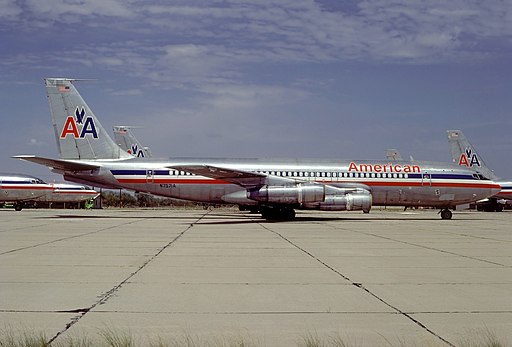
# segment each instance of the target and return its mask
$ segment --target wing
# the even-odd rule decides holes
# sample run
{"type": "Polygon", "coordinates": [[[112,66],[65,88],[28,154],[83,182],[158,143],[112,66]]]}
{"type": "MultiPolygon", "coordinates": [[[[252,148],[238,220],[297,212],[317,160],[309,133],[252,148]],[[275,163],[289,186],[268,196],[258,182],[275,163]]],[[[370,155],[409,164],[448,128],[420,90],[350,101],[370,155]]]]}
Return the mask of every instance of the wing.
{"type": "Polygon", "coordinates": [[[79,171],[92,170],[100,167],[99,166],[83,163],[72,161],[40,157],[32,155],[18,155],[11,158],[15,158],[36,163],[42,165],[46,166],[53,169],[64,171],[79,171]]]}
{"type": "Polygon", "coordinates": [[[184,166],[170,166],[168,168],[192,173],[198,175],[228,182],[239,185],[245,188],[251,188],[265,185],[268,175],[261,173],[238,170],[228,168],[224,168],[208,165],[186,165],[184,166]]]}
{"type": "Polygon", "coordinates": [[[323,185],[334,194],[339,194],[343,191],[343,194],[361,189],[371,191],[369,186],[359,183],[347,183],[349,182],[339,183],[334,182],[330,183],[313,182],[298,178],[281,177],[273,176],[264,173],[247,171],[235,169],[218,167],[209,165],[182,165],[178,166],[170,166],[166,168],[189,172],[198,175],[227,182],[241,186],[247,189],[257,188],[266,185],[270,186],[275,185],[279,186],[286,185],[308,184],[313,185],[323,185]]]}

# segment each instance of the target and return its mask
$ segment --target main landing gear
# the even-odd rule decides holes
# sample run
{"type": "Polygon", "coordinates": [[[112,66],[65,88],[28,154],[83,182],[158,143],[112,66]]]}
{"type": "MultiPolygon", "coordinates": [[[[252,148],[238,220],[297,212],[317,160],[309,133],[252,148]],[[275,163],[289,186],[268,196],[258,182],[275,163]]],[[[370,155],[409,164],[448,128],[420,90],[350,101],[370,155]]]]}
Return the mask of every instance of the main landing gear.
{"type": "Polygon", "coordinates": [[[452,218],[452,212],[448,209],[447,208],[440,211],[441,220],[442,219],[448,219],[448,220],[452,218]]]}

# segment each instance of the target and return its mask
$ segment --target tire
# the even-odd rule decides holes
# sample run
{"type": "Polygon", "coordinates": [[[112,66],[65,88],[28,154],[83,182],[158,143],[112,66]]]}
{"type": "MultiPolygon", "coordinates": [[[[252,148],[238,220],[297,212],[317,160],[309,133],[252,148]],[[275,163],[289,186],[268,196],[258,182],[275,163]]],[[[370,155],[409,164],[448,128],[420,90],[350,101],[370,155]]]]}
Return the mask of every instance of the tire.
{"type": "Polygon", "coordinates": [[[452,212],[450,210],[446,209],[445,209],[440,212],[441,216],[441,219],[448,220],[450,220],[452,217],[452,212]]]}

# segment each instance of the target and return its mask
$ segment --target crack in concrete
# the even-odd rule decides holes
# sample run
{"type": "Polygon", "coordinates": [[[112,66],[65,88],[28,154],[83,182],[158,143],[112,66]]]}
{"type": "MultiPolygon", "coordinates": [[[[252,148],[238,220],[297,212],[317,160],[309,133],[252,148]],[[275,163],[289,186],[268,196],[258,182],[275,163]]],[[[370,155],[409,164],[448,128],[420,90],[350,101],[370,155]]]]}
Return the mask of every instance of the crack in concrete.
{"type": "Polygon", "coordinates": [[[303,248],[293,242],[278,232],[273,230],[262,224],[258,223],[262,228],[276,235],[293,246],[321,264],[328,269],[349,282],[356,287],[362,290],[382,303],[406,318],[413,322],[420,327],[446,344],[452,347],[456,347],[455,345],[430,329],[425,325],[418,320],[413,317],[408,313],[389,303],[371,291],[367,288],[361,283],[354,282],[348,277],[343,274],[339,271],[332,267],[303,248]]]}
{"type": "MultiPolygon", "coordinates": [[[[502,267],[508,267],[504,264],[503,264],[482,259],[457,253],[423,245],[405,241],[399,240],[384,236],[376,234],[359,231],[349,230],[350,231],[356,233],[365,235],[372,236],[390,241],[396,242],[425,249],[436,251],[442,253],[456,256],[477,261],[482,262],[493,265],[496,265],[502,267]]],[[[334,226],[330,226],[338,230],[340,229],[334,226]]],[[[345,228],[341,230],[346,230],[345,228]]]]}
{"type": "Polygon", "coordinates": [[[50,344],[56,340],[60,336],[68,330],[81,319],[89,312],[99,305],[105,304],[120,288],[141,271],[150,263],[175,242],[180,238],[196,224],[208,214],[212,211],[208,211],[205,213],[194,222],[192,223],[184,230],[166,244],[134,271],[118,284],[102,295],[101,295],[97,301],[87,308],[79,309],[75,312],[80,313],[71,319],[69,323],[60,331],[55,334],[52,338],[48,340],[48,344],[50,344]]]}
{"type": "Polygon", "coordinates": [[[109,227],[94,231],[76,235],[74,235],[58,239],[37,244],[19,248],[3,252],[0,252],[0,256],[20,251],[34,248],[55,243],[81,237],[90,235],[108,230],[116,228],[122,226],[131,224],[137,222],[141,221],[139,220],[135,220],[137,221],[131,221],[114,226],[109,227]]]}

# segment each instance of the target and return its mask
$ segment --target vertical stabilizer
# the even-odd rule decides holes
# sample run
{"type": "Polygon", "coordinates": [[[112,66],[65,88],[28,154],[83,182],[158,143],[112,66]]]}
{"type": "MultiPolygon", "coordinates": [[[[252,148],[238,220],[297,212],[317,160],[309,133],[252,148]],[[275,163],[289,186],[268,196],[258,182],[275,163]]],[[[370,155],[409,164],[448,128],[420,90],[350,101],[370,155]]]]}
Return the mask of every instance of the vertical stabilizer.
{"type": "Polygon", "coordinates": [[[131,132],[132,127],[128,126],[114,126],[113,129],[115,142],[119,146],[124,150],[133,156],[136,157],[150,158],[152,155],[149,148],[142,145],[133,134],[132,130],[131,132]]]}
{"type": "Polygon", "coordinates": [[[386,152],[386,157],[388,160],[395,161],[403,161],[403,158],[400,153],[397,149],[387,149],[386,152]]]}
{"type": "Polygon", "coordinates": [[[455,164],[472,168],[483,175],[487,178],[494,180],[497,178],[493,171],[487,167],[481,156],[477,152],[465,136],[461,130],[447,130],[448,140],[450,147],[452,160],[455,164]]]}
{"type": "Polygon", "coordinates": [[[73,84],[74,79],[58,78],[46,78],[45,83],[52,120],[59,152],[61,159],[114,159],[131,158],[129,154],[119,148],[104,129],[99,121],[80,95],[73,84]]]}

